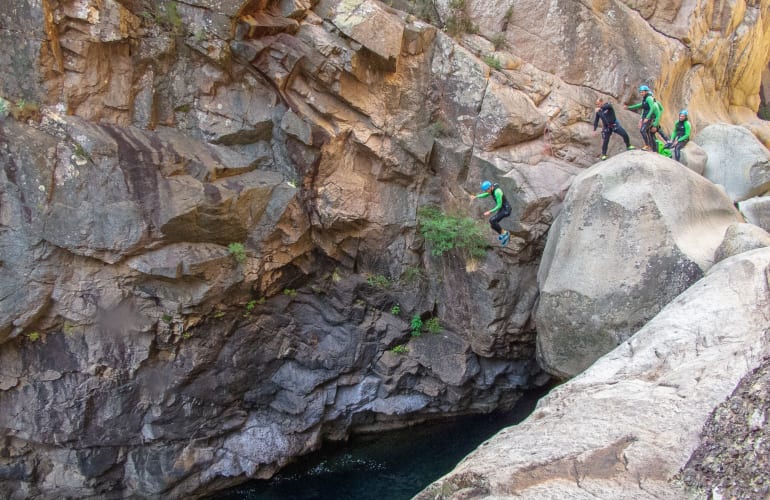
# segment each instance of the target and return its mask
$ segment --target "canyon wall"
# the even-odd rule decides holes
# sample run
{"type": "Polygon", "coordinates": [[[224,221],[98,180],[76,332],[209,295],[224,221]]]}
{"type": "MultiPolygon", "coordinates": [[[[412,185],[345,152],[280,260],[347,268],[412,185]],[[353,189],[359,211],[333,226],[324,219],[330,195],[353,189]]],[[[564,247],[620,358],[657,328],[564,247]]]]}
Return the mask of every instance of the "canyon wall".
{"type": "Polygon", "coordinates": [[[510,407],[523,391],[548,380],[535,361],[537,272],[546,236],[574,176],[596,161],[592,105],[599,94],[615,102],[621,122],[633,133],[636,116],[620,106],[635,101],[639,83],[654,85],[671,123],[678,108],[689,107],[696,130],[718,120],[744,124],[767,144],[766,127],[756,119],[762,70],[767,66],[770,25],[767,0],[729,4],[711,2],[539,2],[438,4],[432,24],[404,11],[375,1],[265,1],[13,0],[0,5],[1,68],[0,166],[0,426],[6,436],[0,449],[0,491],[9,498],[134,494],[143,497],[193,496],[252,477],[267,477],[293,457],[317,448],[324,438],[342,439],[352,430],[378,430],[433,418],[510,407]],[[472,257],[458,247],[440,256],[419,230],[420,207],[478,219],[490,245],[483,258],[472,257]],[[511,244],[501,249],[480,214],[491,207],[470,197],[486,177],[500,183],[512,203],[511,244]],[[414,318],[437,327],[415,331],[414,318]]]}

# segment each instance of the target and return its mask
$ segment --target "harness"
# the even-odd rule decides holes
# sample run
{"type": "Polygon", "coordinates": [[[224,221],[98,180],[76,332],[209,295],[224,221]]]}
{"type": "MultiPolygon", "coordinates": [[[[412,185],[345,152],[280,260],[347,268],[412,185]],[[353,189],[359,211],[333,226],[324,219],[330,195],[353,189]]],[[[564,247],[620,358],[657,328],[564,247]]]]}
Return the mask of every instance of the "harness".
{"type": "Polygon", "coordinates": [[[677,121],[675,129],[674,137],[676,138],[677,137],[684,136],[685,132],[685,128],[684,121],[677,121]]]}
{"type": "Polygon", "coordinates": [[[618,123],[614,111],[609,103],[604,103],[599,110],[599,114],[603,125],[602,129],[610,131],[615,129],[618,123]]]}
{"type": "Polygon", "coordinates": [[[501,193],[502,198],[501,211],[504,210],[508,211],[512,210],[512,208],[505,195],[505,194],[501,188],[500,188],[498,183],[494,183],[493,186],[494,188],[493,193],[499,189],[501,193]]]}

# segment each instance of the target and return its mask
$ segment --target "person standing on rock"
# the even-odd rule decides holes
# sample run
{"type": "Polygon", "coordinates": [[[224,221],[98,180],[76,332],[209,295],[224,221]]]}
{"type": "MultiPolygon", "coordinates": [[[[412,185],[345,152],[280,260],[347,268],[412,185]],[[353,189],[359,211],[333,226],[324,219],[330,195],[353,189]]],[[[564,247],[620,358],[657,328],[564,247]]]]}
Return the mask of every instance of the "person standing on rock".
{"type": "Polygon", "coordinates": [[[681,156],[681,149],[685,147],[691,136],[691,125],[689,121],[688,112],[685,108],[679,112],[678,120],[675,123],[671,141],[670,143],[666,145],[669,149],[673,148],[674,156],[676,160],[681,162],[680,158],[681,156]]]}
{"type": "Polygon", "coordinates": [[[624,142],[627,150],[635,149],[630,143],[629,137],[627,133],[617,120],[613,106],[609,102],[605,102],[601,97],[596,100],[596,111],[593,125],[595,133],[600,119],[602,123],[602,128],[601,132],[602,138],[601,161],[607,159],[607,150],[610,138],[613,132],[620,135],[624,142]]]}
{"type": "Polygon", "coordinates": [[[483,198],[493,196],[495,201],[495,207],[485,212],[483,216],[487,216],[494,214],[489,220],[489,224],[494,231],[498,233],[498,239],[504,247],[510,239],[510,232],[501,228],[500,221],[512,213],[512,208],[502,190],[497,184],[492,184],[489,180],[484,180],[480,186],[482,193],[471,195],[473,199],[483,198]]]}
{"type": "Polygon", "coordinates": [[[641,116],[639,129],[645,145],[641,150],[650,151],[656,151],[655,141],[650,132],[650,128],[653,122],[655,105],[651,90],[648,86],[643,85],[638,88],[643,100],[635,105],[626,106],[626,109],[633,110],[641,108],[641,116]]]}
{"type": "Polygon", "coordinates": [[[664,108],[662,104],[653,96],[653,102],[654,106],[652,123],[650,129],[650,134],[652,138],[653,142],[656,142],[656,134],[660,135],[663,140],[663,144],[669,141],[669,139],[660,127],[660,122],[664,108]]]}

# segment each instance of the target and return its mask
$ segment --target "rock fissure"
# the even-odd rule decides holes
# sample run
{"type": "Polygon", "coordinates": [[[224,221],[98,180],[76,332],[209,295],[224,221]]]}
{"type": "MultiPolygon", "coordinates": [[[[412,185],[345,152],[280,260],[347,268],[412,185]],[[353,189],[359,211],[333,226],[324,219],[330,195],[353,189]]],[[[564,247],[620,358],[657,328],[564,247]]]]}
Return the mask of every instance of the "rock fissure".
{"type": "MultiPolygon", "coordinates": [[[[761,40],[769,28],[760,23],[720,28],[724,41],[694,29],[701,18],[685,19],[689,46],[708,46],[714,65],[691,65],[665,23],[664,6],[652,3],[651,17],[617,15],[607,24],[586,4],[556,3],[490,7],[474,14],[482,34],[505,32],[515,43],[515,57],[480,36],[464,34],[465,49],[432,26],[366,0],[313,5],[301,0],[276,4],[187,0],[139,19],[139,2],[58,3],[59,18],[43,6],[11,0],[0,5],[2,23],[1,40],[16,49],[0,55],[0,95],[36,103],[45,119],[66,110],[58,125],[30,126],[17,112],[1,117],[0,194],[0,356],[6,375],[0,383],[0,427],[15,437],[3,443],[0,456],[25,456],[21,469],[1,469],[0,493],[7,498],[114,495],[177,498],[197,496],[247,476],[265,477],[328,437],[343,439],[355,429],[384,429],[445,415],[483,412],[509,407],[521,393],[547,379],[533,358],[557,377],[571,377],[584,388],[536,420],[554,430],[509,458],[504,467],[461,473],[444,483],[450,491],[496,496],[501,490],[541,499],[543,488],[568,486],[597,497],[628,479],[631,494],[666,497],[668,485],[645,479],[637,456],[649,447],[673,454],[663,441],[645,445],[647,423],[680,440],[681,398],[698,401],[734,381],[735,355],[724,364],[713,354],[724,342],[708,330],[670,345],[693,353],[651,348],[637,334],[671,308],[662,308],[702,278],[720,241],[720,264],[760,241],[724,231],[737,221],[733,201],[758,193],[759,180],[722,181],[728,197],[707,185],[722,175],[719,145],[731,133],[729,165],[754,164],[731,151],[765,153],[736,131],[707,124],[756,112],[751,83],[711,93],[708,82],[753,82],[763,65],[750,63],[746,40],[761,40]],[[626,96],[651,75],[663,83],[668,102],[688,106],[698,126],[683,161],[692,171],[700,160],[704,178],[652,155],[624,151],[621,141],[611,141],[609,160],[597,166],[589,119],[597,95],[626,96]],[[512,194],[513,214],[502,223],[517,238],[470,264],[458,253],[439,258],[428,255],[415,218],[415,207],[428,204],[477,217],[484,207],[465,203],[483,178],[498,181],[512,194]],[[510,486],[495,473],[528,468],[525,459],[538,464],[542,480],[510,486]],[[662,209],[630,214],[618,210],[618,196],[632,206],[644,190],[665,194],[645,199],[662,209]],[[584,194],[592,175],[610,175],[622,169],[611,194],[584,194]],[[443,333],[413,337],[411,319],[438,319],[443,333]],[[660,398],[677,407],[676,418],[662,424],[654,411],[639,417],[660,398]],[[558,431],[574,419],[595,424],[560,443],[558,431]],[[484,66],[480,55],[495,52],[508,70],[499,73],[484,66]],[[693,386],[670,374],[682,364],[700,377],[693,386]],[[694,364],[726,365],[722,380],[694,364]],[[690,248],[673,251],[672,234],[682,234],[690,248]],[[634,404],[611,406],[619,393],[635,395],[634,404]],[[617,436],[640,436],[631,454],[617,436]],[[81,149],[87,155],[83,166],[66,156],[81,149]],[[591,421],[597,408],[614,421],[591,421]],[[588,368],[603,364],[610,378],[588,368]]],[[[763,349],[729,334],[730,349],[751,367],[763,349]]],[[[657,336],[694,334],[658,326],[657,336]]],[[[746,290],[738,285],[721,287],[726,298],[746,290]]],[[[756,137],[770,137],[759,124],[750,124],[756,137]]],[[[637,118],[617,108],[621,123],[637,118]]],[[[483,220],[483,238],[495,238],[483,220]]],[[[695,416],[681,428],[697,428],[695,416]]]]}

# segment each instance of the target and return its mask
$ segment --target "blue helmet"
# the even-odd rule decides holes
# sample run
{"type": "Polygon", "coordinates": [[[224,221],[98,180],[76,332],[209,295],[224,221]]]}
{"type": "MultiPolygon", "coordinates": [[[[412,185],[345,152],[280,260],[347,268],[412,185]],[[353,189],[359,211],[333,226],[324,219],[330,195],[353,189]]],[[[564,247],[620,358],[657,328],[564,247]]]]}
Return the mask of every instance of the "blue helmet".
{"type": "Polygon", "coordinates": [[[492,185],[491,181],[485,180],[481,183],[480,187],[482,191],[487,191],[492,185]]]}
{"type": "Polygon", "coordinates": [[[650,88],[647,86],[645,85],[643,85],[639,87],[639,92],[646,91],[646,92],[650,92],[650,88]]]}
{"type": "Polygon", "coordinates": [[[679,114],[680,115],[688,116],[688,111],[685,109],[684,109],[680,111],[679,114]]]}

